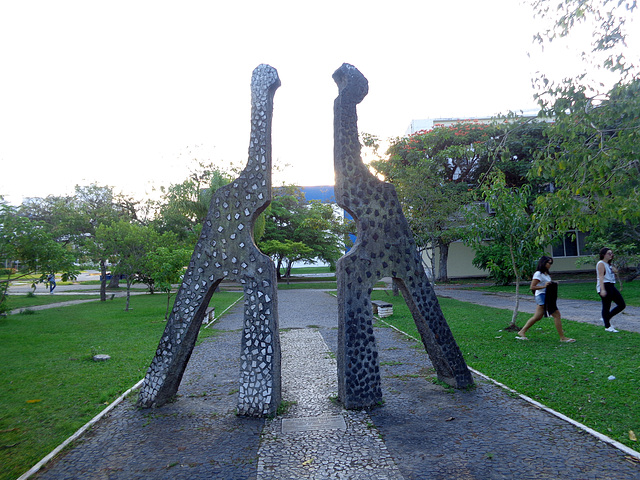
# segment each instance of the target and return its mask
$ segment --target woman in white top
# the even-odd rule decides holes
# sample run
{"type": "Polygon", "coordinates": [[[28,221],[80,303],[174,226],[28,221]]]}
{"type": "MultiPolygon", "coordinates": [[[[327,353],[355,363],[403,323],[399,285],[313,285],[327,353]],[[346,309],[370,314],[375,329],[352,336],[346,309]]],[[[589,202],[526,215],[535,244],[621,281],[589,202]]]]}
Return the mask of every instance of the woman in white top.
{"type": "Polygon", "coordinates": [[[615,286],[615,275],[618,271],[616,267],[610,266],[613,258],[613,253],[611,249],[605,247],[601,250],[599,255],[600,259],[596,266],[597,276],[597,281],[596,288],[601,298],[602,304],[602,319],[604,323],[606,331],[613,332],[619,332],[610,323],[611,318],[625,309],[626,304],[622,296],[615,286]],[[612,301],[616,304],[615,308],[611,309],[612,301]]]}
{"type": "MultiPolygon", "coordinates": [[[[542,256],[538,262],[536,271],[530,285],[530,289],[535,292],[536,310],[533,316],[527,321],[525,325],[518,333],[517,339],[522,340],[528,340],[526,333],[532,326],[544,316],[545,310],[546,289],[548,285],[552,283],[549,273],[549,269],[553,262],[553,258],[546,256],[542,256]]],[[[575,339],[566,337],[563,331],[560,312],[556,307],[555,311],[548,312],[553,317],[555,326],[560,338],[560,342],[575,342],[575,339]]]]}

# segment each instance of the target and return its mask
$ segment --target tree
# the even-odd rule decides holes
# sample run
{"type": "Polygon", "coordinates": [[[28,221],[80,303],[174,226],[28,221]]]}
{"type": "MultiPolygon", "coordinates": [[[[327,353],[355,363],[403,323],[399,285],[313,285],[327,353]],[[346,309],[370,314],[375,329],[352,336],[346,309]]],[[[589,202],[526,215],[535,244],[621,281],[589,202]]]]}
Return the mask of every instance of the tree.
{"type": "Polygon", "coordinates": [[[309,263],[319,259],[333,266],[344,252],[345,238],[349,230],[348,224],[335,213],[332,205],[316,201],[306,202],[304,195],[298,186],[280,187],[275,193],[271,204],[265,212],[266,219],[264,233],[258,245],[261,250],[272,257],[276,263],[279,278],[281,278],[281,268],[285,266],[285,276],[289,277],[293,263],[302,261],[309,263]]]}
{"type": "Polygon", "coordinates": [[[281,267],[285,269],[285,278],[289,279],[292,266],[295,262],[304,261],[308,261],[313,258],[314,250],[300,241],[295,242],[287,239],[283,241],[277,240],[267,240],[260,243],[260,247],[263,253],[269,256],[275,261],[277,268],[279,278],[281,278],[281,267]]]}
{"type": "Polygon", "coordinates": [[[48,274],[62,272],[62,281],[75,278],[78,272],[74,264],[74,257],[71,251],[62,244],[58,243],[43,223],[19,215],[16,209],[6,204],[0,196],[0,260],[3,268],[0,277],[0,313],[5,313],[7,291],[11,282],[28,275],[41,274],[41,280],[45,279],[48,274]]]}
{"type": "Polygon", "coordinates": [[[137,221],[137,201],[122,194],[114,193],[113,188],[108,186],[101,186],[94,183],[87,186],[76,186],[74,196],[48,196],[44,198],[35,197],[26,199],[19,208],[20,214],[44,223],[55,239],[72,250],[80,261],[90,260],[96,262],[100,267],[102,280],[100,291],[101,302],[106,300],[106,258],[95,238],[96,228],[102,224],[109,224],[120,219],[131,221],[137,221]]]}
{"type": "Polygon", "coordinates": [[[529,210],[532,189],[527,185],[517,188],[509,188],[506,183],[504,173],[497,171],[490,175],[480,189],[481,198],[489,206],[491,214],[487,215],[487,211],[483,208],[468,210],[468,225],[463,240],[477,252],[473,262],[477,267],[489,270],[491,276],[504,285],[515,279],[516,288],[515,305],[510,324],[507,329],[516,330],[516,319],[519,307],[519,291],[520,281],[524,278],[528,278],[533,274],[536,260],[543,252],[542,244],[537,240],[536,227],[529,210]]]}
{"type": "MultiPolygon", "coordinates": [[[[556,11],[555,4],[546,0],[532,2],[540,15],[552,23],[538,38],[541,43],[569,36],[580,24],[592,27],[592,43],[589,51],[584,51],[585,72],[573,77],[554,82],[542,74],[537,83],[539,90],[537,96],[543,112],[554,120],[546,133],[548,140],[546,147],[540,151],[530,177],[550,183],[552,191],[537,199],[535,216],[540,226],[540,235],[546,235],[553,231],[561,233],[573,229],[589,232],[592,238],[598,238],[605,244],[613,244],[621,234],[630,241],[627,246],[639,245],[636,226],[640,219],[638,174],[640,170],[638,157],[640,141],[640,87],[638,59],[626,57],[625,42],[629,11],[636,10],[636,2],[602,0],[591,2],[567,0],[556,11]],[[610,72],[608,87],[597,77],[604,71],[610,72]]],[[[640,254],[635,248],[629,255],[640,254]]]]}
{"type": "Polygon", "coordinates": [[[200,233],[203,222],[209,209],[211,200],[214,192],[223,186],[228,184],[232,179],[229,173],[212,164],[206,164],[199,162],[197,166],[190,174],[188,178],[178,184],[173,184],[166,188],[162,187],[163,199],[157,206],[157,214],[153,224],[159,232],[170,231],[175,233],[178,237],[179,241],[194,245],[200,233]]]}
{"type": "MultiPolygon", "coordinates": [[[[566,0],[561,3],[550,0],[530,0],[536,16],[547,22],[547,26],[533,38],[542,45],[569,36],[580,25],[588,25],[591,29],[591,45],[582,52],[582,57],[592,67],[618,72],[622,80],[628,79],[637,76],[637,59],[631,59],[627,58],[625,49],[626,45],[627,25],[631,13],[637,9],[637,0],[597,0],[593,1],[577,0],[566,0]]],[[[540,80],[544,83],[549,84],[546,75],[542,74],[540,80]]],[[[586,79],[586,74],[581,74],[577,80],[582,80],[586,79]]]]}
{"type": "Polygon", "coordinates": [[[625,223],[632,227],[640,221],[640,184],[637,177],[640,172],[640,119],[637,113],[640,109],[640,81],[630,85],[618,86],[608,93],[607,98],[595,104],[594,99],[586,96],[584,90],[573,92],[571,100],[563,97],[556,100],[552,108],[556,120],[547,131],[548,145],[540,152],[531,175],[553,184],[553,191],[538,199],[537,216],[545,233],[551,229],[566,231],[573,228],[602,234],[614,220],[625,223]]]}
{"type": "Polygon", "coordinates": [[[188,249],[178,247],[174,244],[173,246],[161,246],[154,250],[148,253],[147,257],[149,274],[154,282],[155,288],[167,294],[167,300],[165,316],[166,321],[169,313],[171,293],[173,284],[180,283],[186,267],[189,261],[192,252],[188,249]]]}
{"type": "MultiPolygon", "coordinates": [[[[462,218],[461,211],[472,198],[472,190],[489,171],[496,169],[503,170],[508,186],[520,186],[527,182],[526,175],[533,159],[533,153],[541,141],[544,124],[533,119],[522,118],[512,113],[488,124],[477,121],[463,121],[448,126],[436,125],[432,130],[425,130],[394,140],[387,152],[388,157],[372,162],[373,168],[395,186],[419,248],[425,253],[431,266],[435,265],[434,257],[436,249],[440,251],[439,272],[431,272],[436,281],[448,281],[447,266],[449,245],[460,237],[458,230],[462,218]]],[[[368,136],[364,141],[375,150],[375,140],[368,136]]]]}
{"type": "Polygon", "coordinates": [[[125,220],[121,220],[110,225],[99,225],[96,231],[96,241],[109,260],[113,263],[112,274],[126,277],[127,293],[125,311],[129,311],[131,285],[149,272],[147,254],[152,251],[160,245],[160,235],[151,228],[131,223],[125,220]]]}

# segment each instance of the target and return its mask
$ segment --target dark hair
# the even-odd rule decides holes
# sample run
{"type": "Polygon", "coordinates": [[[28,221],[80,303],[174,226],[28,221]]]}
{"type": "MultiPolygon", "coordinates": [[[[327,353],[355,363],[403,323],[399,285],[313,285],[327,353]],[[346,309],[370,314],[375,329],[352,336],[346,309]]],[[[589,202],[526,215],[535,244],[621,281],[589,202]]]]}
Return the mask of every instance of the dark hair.
{"type": "Polygon", "coordinates": [[[542,273],[549,273],[549,271],[546,265],[550,260],[553,264],[553,260],[552,257],[546,256],[542,256],[539,260],[537,265],[536,270],[542,273]]]}
{"type": "MultiPolygon", "coordinates": [[[[606,247],[605,247],[600,250],[599,255],[600,260],[603,260],[607,252],[611,250],[610,248],[606,247]]],[[[610,261],[607,263],[611,263],[611,259],[610,261]]]]}

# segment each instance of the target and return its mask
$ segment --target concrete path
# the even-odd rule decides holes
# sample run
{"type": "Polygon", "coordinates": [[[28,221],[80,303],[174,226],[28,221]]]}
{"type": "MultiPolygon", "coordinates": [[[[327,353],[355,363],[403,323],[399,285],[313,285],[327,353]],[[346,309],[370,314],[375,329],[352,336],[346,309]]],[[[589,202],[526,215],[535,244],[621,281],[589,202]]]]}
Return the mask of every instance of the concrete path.
{"type": "Polygon", "coordinates": [[[337,299],[320,291],[292,290],[279,292],[280,320],[283,355],[283,397],[287,412],[273,419],[255,419],[235,416],[242,308],[240,303],[214,325],[218,333],[195,348],[174,403],[152,410],[135,409],[135,395],[119,405],[78,442],[36,475],[40,479],[191,479],[399,479],[485,480],[512,479],[621,480],[640,479],[640,464],[616,448],[481,378],[476,376],[477,388],[467,392],[447,389],[433,382],[434,373],[428,358],[421,346],[390,328],[375,328],[381,363],[385,404],[369,411],[346,411],[333,401],[337,392],[334,354],[337,347],[337,299]]]}

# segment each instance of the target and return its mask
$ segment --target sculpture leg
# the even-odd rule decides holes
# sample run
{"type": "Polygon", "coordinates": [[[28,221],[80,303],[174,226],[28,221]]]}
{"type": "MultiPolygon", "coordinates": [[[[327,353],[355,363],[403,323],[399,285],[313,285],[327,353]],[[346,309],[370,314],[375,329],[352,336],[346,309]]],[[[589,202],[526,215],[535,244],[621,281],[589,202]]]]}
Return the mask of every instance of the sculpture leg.
{"type": "MultiPolygon", "coordinates": [[[[160,406],[168,402],[175,396],[194,346],[211,297],[221,280],[198,275],[186,277],[176,296],[173,308],[153,359],[140,390],[138,406],[145,407],[160,406]]],[[[196,269],[192,268],[189,273],[196,269]]]]}
{"type": "Polygon", "coordinates": [[[277,314],[277,286],[275,266],[266,256],[257,266],[263,276],[262,280],[250,279],[244,280],[244,322],[241,343],[241,352],[240,381],[238,401],[238,414],[242,415],[257,416],[274,415],[281,401],[281,376],[279,332],[277,314]]]}
{"type": "Polygon", "coordinates": [[[370,283],[356,272],[354,266],[357,260],[348,256],[340,259],[337,264],[336,273],[338,281],[338,307],[339,313],[338,330],[338,352],[337,356],[339,397],[346,409],[354,409],[370,407],[379,403],[382,398],[378,353],[373,328],[373,314],[370,297],[372,291],[370,283]]]}
{"type": "Polygon", "coordinates": [[[417,254],[413,257],[412,268],[407,268],[408,274],[403,278],[395,279],[412,314],[422,341],[436,371],[438,379],[456,388],[465,388],[474,384],[473,379],[460,350],[445,319],[434,291],[427,279],[417,254]]]}

